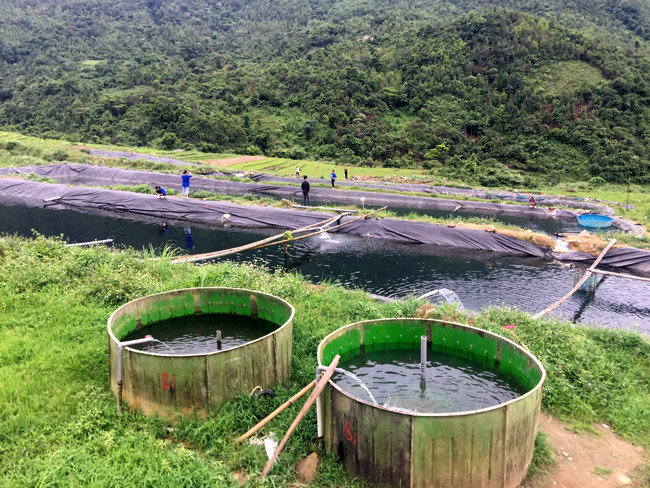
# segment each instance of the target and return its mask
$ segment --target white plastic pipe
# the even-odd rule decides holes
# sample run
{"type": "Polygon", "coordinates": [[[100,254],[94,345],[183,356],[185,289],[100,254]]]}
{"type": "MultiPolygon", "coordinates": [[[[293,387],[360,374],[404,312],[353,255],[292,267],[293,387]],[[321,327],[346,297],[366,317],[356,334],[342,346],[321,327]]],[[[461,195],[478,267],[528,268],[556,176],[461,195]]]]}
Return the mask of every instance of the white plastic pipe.
{"type": "MultiPolygon", "coordinates": [[[[320,395],[316,398],[317,420],[317,437],[322,438],[324,434],[323,432],[322,409],[322,404],[320,395]]],[[[322,374],[322,372],[317,369],[316,376],[316,384],[317,384],[322,374]]]]}
{"type": "Polygon", "coordinates": [[[426,371],[427,355],[427,337],[425,336],[421,336],[421,370],[424,375],[425,369],[426,371]]]}
{"type": "Polygon", "coordinates": [[[145,338],[122,342],[118,342],[117,363],[117,409],[118,415],[121,411],[122,391],[123,382],[122,377],[122,352],[124,347],[153,341],[156,340],[151,336],[146,336],[145,338]]]}
{"type": "MultiPolygon", "coordinates": [[[[319,394],[316,401],[317,417],[317,437],[322,438],[324,434],[323,431],[322,408],[321,398],[319,394]]],[[[322,374],[329,367],[325,366],[318,366],[316,369],[316,382],[317,384],[322,374]]],[[[335,373],[343,373],[346,371],[339,368],[335,368],[335,373]]]]}

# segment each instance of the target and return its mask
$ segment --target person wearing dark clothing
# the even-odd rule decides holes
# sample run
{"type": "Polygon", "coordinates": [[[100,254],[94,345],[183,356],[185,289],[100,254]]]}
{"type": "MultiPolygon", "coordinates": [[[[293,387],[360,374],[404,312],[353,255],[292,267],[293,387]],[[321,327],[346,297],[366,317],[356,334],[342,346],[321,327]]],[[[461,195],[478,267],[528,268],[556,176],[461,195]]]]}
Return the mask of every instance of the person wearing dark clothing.
{"type": "Polygon", "coordinates": [[[190,178],[193,176],[186,170],[184,170],[182,176],[182,196],[186,198],[189,198],[189,196],[190,178]]]}
{"type": "Polygon", "coordinates": [[[309,196],[310,188],[310,184],[306,175],[303,176],[304,179],[301,185],[301,189],[303,193],[303,205],[306,206],[310,206],[310,194],[309,196]]]}
{"type": "Polygon", "coordinates": [[[335,188],[335,181],[337,177],[337,176],[334,171],[335,170],[332,170],[331,175],[331,182],[332,188],[335,188]]]}
{"type": "Polygon", "coordinates": [[[166,196],[166,191],[163,187],[157,186],[156,185],[155,190],[156,194],[162,199],[163,198],[166,196]]]}
{"type": "Polygon", "coordinates": [[[348,169],[346,168],[344,168],[345,179],[347,180],[348,178],[348,169]]]}
{"type": "Polygon", "coordinates": [[[163,223],[160,224],[159,229],[159,235],[161,235],[161,236],[167,233],[167,224],[163,222],[163,223]]]}

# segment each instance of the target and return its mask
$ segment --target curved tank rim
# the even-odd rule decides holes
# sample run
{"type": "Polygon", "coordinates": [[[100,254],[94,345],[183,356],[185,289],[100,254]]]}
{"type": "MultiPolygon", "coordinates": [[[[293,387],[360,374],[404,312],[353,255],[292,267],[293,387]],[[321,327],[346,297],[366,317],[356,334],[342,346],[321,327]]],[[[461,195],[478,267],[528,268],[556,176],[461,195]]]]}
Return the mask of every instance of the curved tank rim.
{"type": "Polygon", "coordinates": [[[438,323],[456,325],[503,340],[522,352],[531,358],[541,371],[541,377],[539,383],[525,393],[511,400],[493,406],[480,409],[454,412],[440,413],[426,413],[406,411],[398,409],[386,407],[372,403],[350,394],[338,386],[335,382],[330,379],[328,383],[341,393],[351,399],[371,407],[397,414],[415,417],[433,417],[438,418],[467,416],[491,411],[503,408],[513,403],[521,401],[525,398],[535,393],[538,389],[542,388],[546,378],[546,371],[537,357],[517,344],[503,336],[479,328],[456,322],[433,319],[403,318],[382,318],[355,322],[339,328],[327,335],[319,344],[317,351],[317,358],[319,366],[322,366],[321,356],[322,354],[322,349],[330,337],[341,330],[354,327],[360,324],[393,321],[411,321],[415,322],[428,321],[438,323]]]}
{"type": "Polygon", "coordinates": [[[148,298],[172,293],[193,290],[232,290],[249,292],[268,296],[279,300],[289,306],[291,312],[289,318],[280,326],[271,332],[263,336],[240,345],[231,348],[209,352],[190,354],[163,354],[145,351],[126,346],[124,349],[128,350],[132,353],[167,358],[196,357],[202,357],[225,353],[239,349],[264,339],[275,334],[292,322],[295,314],[295,307],[285,300],[275,295],[257,290],[252,290],[244,288],[222,287],[194,287],[186,288],[176,289],[144,296],[130,301],[117,308],[109,317],[107,324],[108,333],[110,340],[117,344],[120,343],[111,330],[111,325],[115,316],[125,307],[134,302],[148,298]]]}

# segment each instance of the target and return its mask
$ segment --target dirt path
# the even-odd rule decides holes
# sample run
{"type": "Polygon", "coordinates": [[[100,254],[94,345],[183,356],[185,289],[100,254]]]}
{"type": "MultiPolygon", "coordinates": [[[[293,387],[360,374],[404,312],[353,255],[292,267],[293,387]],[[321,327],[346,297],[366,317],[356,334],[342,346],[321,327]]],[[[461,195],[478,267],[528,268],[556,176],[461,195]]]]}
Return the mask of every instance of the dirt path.
{"type": "Polygon", "coordinates": [[[227,158],[211,160],[204,160],[201,162],[208,164],[216,166],[225,167],[236,164],[241,163],[262,160],[268,158],[265,156],[238,156],[240,157],[227,158]]]}
{"type": "Polygon", "coordinates": [[[600,436],[582,432],[575,433],[565,428],[565,424],[543,413],[540,418],[540,430],[548,435],[548,442],[553,447],[556,463],[551,472],[537,475],[523,485],[524,488],[613,488],[624,487],[639,488],[648,486],[645,471],[647,455],[642,447],[637,447],[625,441],[600,424],[594,425],[600,436]]]}

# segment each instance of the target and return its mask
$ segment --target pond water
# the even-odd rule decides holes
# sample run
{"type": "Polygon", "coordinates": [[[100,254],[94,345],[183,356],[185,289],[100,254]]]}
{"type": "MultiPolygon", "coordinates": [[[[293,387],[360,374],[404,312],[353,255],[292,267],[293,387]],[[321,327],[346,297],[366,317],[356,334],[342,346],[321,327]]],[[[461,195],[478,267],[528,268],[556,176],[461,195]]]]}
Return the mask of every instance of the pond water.
{"type": "MultiPolygon", "coordinates": [[[[580,226],[575,218],[571,219],[554,219],[550,218],[546,219],[533,217],[525,215],[488,214],[471,211],[459,210],[455,212],[444,210],[421,208],[400,207],[390,205],[388,210],[395,213],[398,217],[412,214],[448,219],[448,218],[460,220],[473,217],[493,220],[501,223],[548,234],[565,233],[578,233],[584,230],[591,232],[598,232],[597,229],[591,229],[580,226]]],[[[329,202],[313,198],[311,200],[313,206],[324,206],[337,207],[336,203],[329,202]]],[[[372,209],[381,208],[380,206],[366,206],[367,209],[372,209]]]]}
{"type": "MultiPolygon", "coordinates": [[[[385,407],[419,413],[443,413],[467,411],[491,407],[516,398],[527,391],[514,381],[480,365],[467,360],[433,351],[429,344],[426,366],[422,371],[420,361],[420,350],[380,350],[360,352],[357,356],[340,362],[338,367],[353,373],[368,389],[378,404],[385,407]]],[[[343,390],[360,399],[371,401],[364,388],[351,377],[337,373],[333,379],[343,390]]]]}
{"type": "MultiPolygon", "coordinates": [[[[573,287],[575,271],[560,265],[487,253],[466,252],[425,245],[404,244],[344,235],[324,234],[289,245],[289,255],[286,261],[281,247],[273,247],[232,255],[228,259],[237,262],[260,262],[271,268],[284,267],[301,273],[313,282],[329,280],[377,294],[396,298],[421,294],[440,288],[455,290],[466,308],[477,310],[490,304],[514,306],[526,311],[535,312],[543,309],[563,296],[573,287]]],[[[158,221],[144,222],[66,210],[0,205],[0,232],[32,236],[31,228],[47,236],[64,234],[72,243],[111,238],[118,244],[131,246],[135,248],[159,247],[167,243],[177,246],[185,252],[202,253],[239,246],[268,236],[271,232],[235,231],[221,228],[213,229],[170,222],[163,231],[158,221]]],[[[557,309],[557,314],[569,320],[613,327],[632,327],[650,334],[650,283],[614,277],[601,278],[595,294],[578,292],[557,309]]]]}
{"type": "Polygon", "coordinates": [[[246,316],[219,314],[195,315],[171,319],[150,325],[137,330],[121,340],[128,341],[143,338],[147,335],[152,335],[158,342],[143,343],[129,347],[159,354],[193,354],[208,353],[237,347],[271,333],[278,328],[278,325],[266,320],[246,316]],[[221,331],[221,346],[217,338],[217,330],[221,331]]]}

